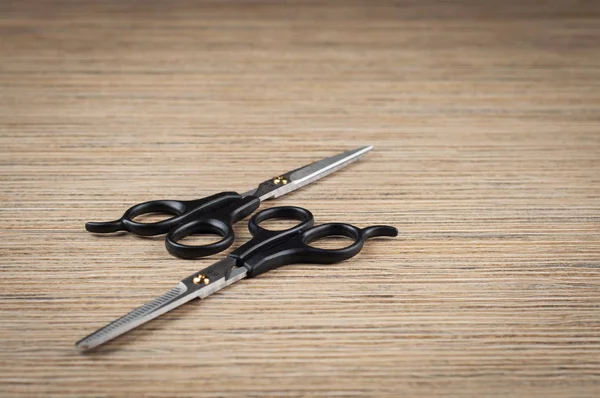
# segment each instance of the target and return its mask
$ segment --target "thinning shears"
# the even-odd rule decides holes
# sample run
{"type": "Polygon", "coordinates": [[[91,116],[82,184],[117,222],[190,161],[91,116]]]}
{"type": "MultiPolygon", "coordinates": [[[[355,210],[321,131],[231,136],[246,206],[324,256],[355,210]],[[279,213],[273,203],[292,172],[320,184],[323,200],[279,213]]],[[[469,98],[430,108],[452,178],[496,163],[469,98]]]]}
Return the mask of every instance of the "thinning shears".
{"type": "Polygon", "coordinates": [[[241,194],[234,192],[223,192],[200,199],[187,201],[171,200],[155,200],[138,204],[129,208],[119,220],[105,222],[88,222],[85,226],[90,233],[107,233],[124,231],[143,236],[166,234],[165,245],[170,254],[182,258],[195,258],[208,256],[225,250],[234,242],[233,224],[254,212],[263,201],[279,197],[313,182],[344,167],[357,160],[373,148],[372,146],[365,146],[329,157],[262,182],[256,188],[241,194]],[[202,235],[204,234],[215,234],[223,237],[219,241],[205,245],[186,245],[179,241],[190,235],[202,235]],[[169,218],[155,223],[143,223],[134,220],[135,218],[148,213],[163,213],[173,216],[169,218]]]}
{"type": "Polygon", "coordinates": [[[289,206],[271,208],[260,211],[250,219],[248,226],[253,237],[222,260],[182,280],[172,289],[163,295],[132,311],[76,343],[76,348],[81,351],[89,350],[186,303],[195,298],[205,298],[213,293],[246,277],[253,277],[281,266],[296,263],[311,263],[332,264],[348,259],[359,253],[367,239],[379,236],[397,236],[397,228],[382,225],[372,226],[361,229],[349,224],[341,223],[331,223],[314,226],[313,214],[304,208],[289,206]],[[311,243],[330,236],[345,236],[354,240],[349,246],[339,249],[324,249],[313,247],[311,243]],[[270,230],[263,228],[258,224],[269,219],[290,219],[300,221],[297,225],[285,230],[270,230]]]}

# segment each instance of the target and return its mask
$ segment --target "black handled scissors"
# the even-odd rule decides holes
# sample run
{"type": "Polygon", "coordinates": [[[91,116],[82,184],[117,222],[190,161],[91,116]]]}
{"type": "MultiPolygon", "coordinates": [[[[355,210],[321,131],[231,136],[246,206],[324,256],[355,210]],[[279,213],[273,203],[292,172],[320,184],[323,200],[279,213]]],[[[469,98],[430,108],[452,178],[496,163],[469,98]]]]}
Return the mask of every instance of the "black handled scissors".
{"type": "MultiPolygon", "coordinates": [[[[224,259],[182,280],[177,286],[158,298],[132,311],[76,343],[76,348],[82,351],[94,348],[195,298],[205,298],[213,293],[246,277],[254,277],[268,271],[284,265],[296,263],[311,263],[332,264],[348,259],[359,253],[367,239],[379,236],[397,237],[397,231],[395,227],[378,225],[361,229],[349,224],[339,223],[330,223],[313,227],[314,221],[313,214],[304,208],[287,206],[268,209],[259,212],[250,219],[248,226],[253,238],[232,252],[224,259]],[[345,248],[328,250],[312,247],[311,243],[326,237],[342,235],[351,238],[354,242],[345,248]],[[286,230],[267,230],[258,225],[263,221],[276,218],[296,220],[300,223],[286,230]]],[[[182,232],[175,229],[175,234],[182,232]]]]}
{"type": "Polygon", "coordinates": [[[153,236],[167,233],[166,246],[170,253],[181,258],[196,258],[211,255],[227,249],[234,242],[233,224],[249,215],[257,209],[262,201],[279,197],[313,182],[344,167],[358,159],[374,147],[366,146],[330,157],[262,182],[258,187],[242,194],[234,192],[223,192],[203,198],[189,201],[167,200],[156,200],[137,204],[128,209],[120,219],[107,222],[88,222],[85,226],[90,233],[108,233],[120,231],[126,231],[143,236],[153,236]],[[176,241],[191,234],[214,234],[224,237],[220,241],[205,245],[186,245],[176,241]],[[155,223],[143,223],[133,220],[138,216],[149,213],[160,213],[173,215],[169,218],[155,223]],[[183,225],[188,226],[179,230],[178,234],[173,233],[174,228],[183,225]]]}

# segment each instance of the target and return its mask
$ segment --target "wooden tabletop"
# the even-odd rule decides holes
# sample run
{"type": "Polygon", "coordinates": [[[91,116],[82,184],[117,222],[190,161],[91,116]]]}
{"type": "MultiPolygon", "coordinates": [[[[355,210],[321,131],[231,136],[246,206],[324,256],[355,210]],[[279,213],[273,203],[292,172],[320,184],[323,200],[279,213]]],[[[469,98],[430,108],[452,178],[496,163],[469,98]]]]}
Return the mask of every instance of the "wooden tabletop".
{"type": "MultiPolygon", "coordinates": [[[[395,2],[375,0],[325,3],[69,1],[4,2],[0,3],[0,290],[0,396],[9,397],[187,396],[192,397],[334,396],[597,397],[600,393],[600,13],[598,2],[534,1],[395,2]],[[192,302],[84,356],[74,350],[74,341],[172,287],[182,278],[221,257],[185,262],[166,253],[162,237],[141,238],[126,234],[99,236],[84,231],[85,221],[115,219],[131,204],[158,198],[191,199],[227,190],[247,191],[260,181],[326,156],[363,145],[376,147],[366,158],[299,191],[261,206],[298,205],[310,209],[318,222],[387,223],[400,229],[399,238],[370,241],[358,256],[340,265],[293,265],[239,283],[204,300],[192,302]]],[[[237,245],[249,237],[244,221],[236,225],[237,245]]]]}

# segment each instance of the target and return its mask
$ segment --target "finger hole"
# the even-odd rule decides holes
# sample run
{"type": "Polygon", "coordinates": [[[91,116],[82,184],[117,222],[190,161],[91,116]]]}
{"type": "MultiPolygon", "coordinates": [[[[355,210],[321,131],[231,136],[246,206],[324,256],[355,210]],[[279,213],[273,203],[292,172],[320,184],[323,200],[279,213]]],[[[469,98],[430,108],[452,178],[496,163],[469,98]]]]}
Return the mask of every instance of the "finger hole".
{"type": "Polygon", "coordinates": [[[122,218],[124,219],[140,223],[141,220],[144,223],[154,223],[178,216],[184,213],[186,209],[184,204],[178,201],[162,200],[146,202],[134,206],[127,210],[122,218]],[[139,221],[134,221],[136,219],[139,221]]]}
{"type": "Polygon", "coordinates": [[[194,234],[184,237],[178,241],[181,244],[192,246],[204,246],[213,244],[218,242],[222,240],[223,236],[216,233],[197,233],[199,234],[194,234]]]}
{"type": "Polygon", "coordinates": [[[344,235],[330,235],[332,236],[327,236],[308,243],[308,246],[315,248],[327,250],[331,250],[342,249],[346,248],[352,245],[356,241],[352,238],[344,235]]]}
{"type": "Polygon", "coordinates": [[[314,220],[312,214],[307,210],[303,208],[292,206],[282,206],[263,210],[259,212],[249,220],[248,227],[253,236],[262,231],[282,231],[286,230],[291,231],[305,227],[312,227],[314,220]]]}
{"type": "Polygon", "coordinates": [[[286,218],[271,218],[263,221],[258,224],[261,227],[266,230],[274,231],[278,231],[287,230],[299,225],[302,221],[286,218]]]}
{"type": "Polygon", "coordinates": [[[155,223],[167,220],[175,216],[172,214],[157,212],[151,212],[149,213],[139,214],[132,219],[134,222],[147,224],[150,223],[155,223]]]}

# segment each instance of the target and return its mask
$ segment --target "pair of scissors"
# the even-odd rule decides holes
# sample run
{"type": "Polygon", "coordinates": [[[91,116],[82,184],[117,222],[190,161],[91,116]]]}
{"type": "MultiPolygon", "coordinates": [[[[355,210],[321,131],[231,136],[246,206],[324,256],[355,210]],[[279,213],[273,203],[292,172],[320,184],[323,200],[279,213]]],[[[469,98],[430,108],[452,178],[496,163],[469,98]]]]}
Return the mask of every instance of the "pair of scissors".
{"type": "Polygon", "coordinates": [[[88,222],[85,226],[90,233],[110,233],[120,231],[125,231],[142,236],[150,236],[166,234],[165,244],[168,251],[174,256],[188,259],[208,256],[225,250],[234,242],[233,224],[254,212],[262,201],[277,198],[313,182],[344,167],[357,160],[373,148],[372,146],[365,146],[329,157],[262,182],[256,188],[241,194],[234,192],[223,192],[200,199],[187,201],[171,200],[157,200],[141,203],[130,207],[119,220],[104,222],[88,222]],[[189,235],[207,235],[209,234],[220,235],[222,239],[214,243],[203,245],[188,245],[178,242],[189,235]],[[149,223],[136,222],[135,218],[148,213],[161,213],[173,216],[160,222],[149,223]]]}
{"type": "Polygon", "coordinates": [[[284,265],[296,263],[309,263],[332,264],[351,258],[360,252],[366,240],[373,237],[382,236],[396,237],[398,232],[394,227],[382,225],[371,226],[361,229],[350,224],[340,223],[331,223],[314,226],[314,219],[311,212],[301,207],[283,206],[260,211],[249,220],[248,227],[253,237],[222,260],[180,281],[178,285],[163,295],[132,311],[86,337],[76,343],[76,348],[81,351],[89,350],[107,342],[126,332],[182,305],[195,298],[205,298],[221,289],[247,277],[251,278],[284,265]],[[353,243],[342,249],[324,249],[313,247],[311,243],[330,236],[345,236],[352,239],[353,243]],[[290,219],[300,221],[297,225],[285,230],[270,230],[263,228],[258,224],[269,219],[290,219]]]}

